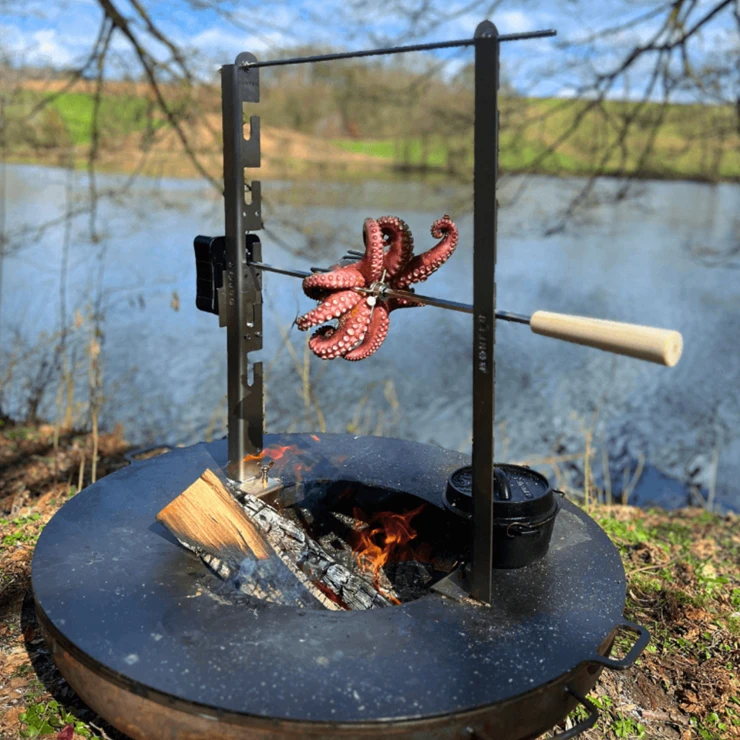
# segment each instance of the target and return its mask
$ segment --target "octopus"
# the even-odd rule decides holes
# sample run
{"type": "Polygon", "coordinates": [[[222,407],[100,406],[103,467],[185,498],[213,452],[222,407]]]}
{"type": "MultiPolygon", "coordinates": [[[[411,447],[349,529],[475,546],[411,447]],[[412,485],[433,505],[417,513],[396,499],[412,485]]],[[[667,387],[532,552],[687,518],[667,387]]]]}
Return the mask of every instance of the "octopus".
{"type": "Polygon", "coordinates": [[[317,307],[296,319],[297,328],[303,331],[319,326],[309,340],[309,347],[317,357],[327,360],[342,357],[349,361],[363,360],[377,352],[389,332],[391,311],[423,304],[408,299],[387,296],[387,288],[414,293],[412,285],[425,281],[447,261],[456,249],[458,241],[458,229],[447,214],[432,224],[431,235],[441,241],[425,252],[414,256],[414,239],[408,226],[401,218],[390,216],[365,220],[363,226],[364,254],[358,261],[347,265],[336,265],[326,272],[313,274],[303,280],[303,290],[308,297],[318,301],[317,307]]]}

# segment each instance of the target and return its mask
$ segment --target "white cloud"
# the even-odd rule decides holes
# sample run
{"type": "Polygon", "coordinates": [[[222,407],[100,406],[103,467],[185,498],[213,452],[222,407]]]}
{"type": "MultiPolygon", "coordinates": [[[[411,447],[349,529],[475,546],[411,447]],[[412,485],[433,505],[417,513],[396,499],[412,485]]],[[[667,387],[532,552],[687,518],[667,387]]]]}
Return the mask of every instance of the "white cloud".
{"type": "Polygon", "coordinates": [[[72,47],[64,43],[63,39],[55,29],[42,29],[29,34],[14,25],[1,25],[0,30],[0,45],[6,55],[18,63],[34,65],[47,65],[55,67],[63,67],[69,65],[75,58],[72,47]]]}
{"type": "Polygon", "coordinates": [[[48,65],[56,67],[63,67],[69,65],[73,60],[74,56],[69,47],[60,41],[58,32],[53,29],[38,30],[32,34],[30,49],[35,57],[42,63],[48,65]]]}
{"type": "Polygon", "coordinates": [[[530,17],[520,11],[504,11],[497,14],[495,22],[500,34],[522,33],[534,30],[534,26],[530,19],[530,17]]]}
{"type": "Polygon", "coordinates": [[[288,45],[289,41],[285,34],[278,32],[271,32],[258,35],[230,31],[220,26],[212,26],[187,39],[183,44],[186,48],[196,51],[209,59],[218,59],[222,63],[230,63],[241,51],[249,51],[254,53],[267,52],[288,45]]]}

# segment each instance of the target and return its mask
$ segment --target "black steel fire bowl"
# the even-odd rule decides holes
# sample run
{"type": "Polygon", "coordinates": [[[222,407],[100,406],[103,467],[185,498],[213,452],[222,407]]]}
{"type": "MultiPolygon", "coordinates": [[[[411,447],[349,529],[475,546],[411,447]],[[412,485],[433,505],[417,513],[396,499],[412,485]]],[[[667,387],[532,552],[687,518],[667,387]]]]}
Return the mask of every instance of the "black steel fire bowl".
{"type": "MultiPolygon", "coordinates": [[[[648,643],[647,631],[624,620],[625,578],[618,552],[593,519],[564,500],[546,557],[525,568],[495,572],[492,607],[462,602],[434,593],[401,606],[357,612],[303,610],[242,598],[237,602],[224,596],[224,584],[193,554],[180,547],[154,517],[206,469],[226,466],[226,441],[177,450],[127,467],[99,481],[70,500],[43,530],[33,559],[33,586],[39,619],[58,667],[81,698],[119,729],[135,738],[268,738],[287,737],[530,738],[554,726],[589,692],[603,667],[619,669],[630,666],[648,643]],[[607,657],[620,626],[638,633],[638,640],[622,662],[607,657]]],[[[410,493],[440,508],[448,474],[469,461],[465,455],[409,441],[345,435],[268,435],[265,446],[295,445],[313,480],[355,481],[382,489],[410,493]]],[[[595,721],[595,708],[586,700],[591,716],[561,737],[572,737],[595,721]]],[[[278,473],[290,483],[290,466],[278,473]]]]}

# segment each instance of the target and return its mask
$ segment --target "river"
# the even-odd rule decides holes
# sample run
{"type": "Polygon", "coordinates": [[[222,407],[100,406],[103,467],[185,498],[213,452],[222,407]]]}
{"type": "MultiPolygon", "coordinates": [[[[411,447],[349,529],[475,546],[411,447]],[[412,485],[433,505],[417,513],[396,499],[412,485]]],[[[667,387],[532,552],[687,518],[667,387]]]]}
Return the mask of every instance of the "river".
{"type": "MultiPolygon", "coordinates": [[[[543,309],[679,329],[684,335],[684,358],[670,369],[534,335],[524,326],[499,322],[497,329],[497,450],[499,459],[537,462],[554,455],[568,459],[583,449],[589,429],[596,452],[593,462],[598,481],[620,491],[623,480],[637,477],[630,502],[678,507],[688,501],[688,480],[718,507],[740,510],[740,201],[740,186],[673,182],[639,182],[628,197],[614,203],[617,182],[599,182],[593,204],[562,231],[544,234],[584,181],[534,177],[505,179],[501,185],[497,291],[499,308],[524,314],[543,309]]],[[[103,426],[122,422],[132,443],[187,443],[224,433],[225,337],[216,317],[194,309],[193,236],[223,233],[221,198],[196,181],[138,179],[125,194],[98,202],[98,240],[91,239],[87,212],[42,230],[28,232],[21,250],[13,240],[4,264],[0,321],[1,370],[20,354],[21,341],[30,344],[59,329],[61,264],[68,259],[63,308],[68,319],[98,304],[104,316],[101,360],[104,380],[103,426]]],[[[313,399],[303,395],[305,335],[290,326],[296,316],[312,307],[295,278],[266,275],[264,308],[268,430],[316,430],[324,417],[326,430],[386,434],[467,451],[471,438],[471,317],[431,307],[393,313],[390,335],[377,355],[360,363],[308,361],[313,399]]],[[[347,247],[359,248],[362,219],[392,212],[410,224],[418,252],[433,246],[430,223],[447,211],[459,225],[460,246],[452,258],[420,291],[459,301],[472,301],[472,222],[468,187],[411,182],[263,183],[269,236],[263,236],[264,261],[302,269],[335,261],[347,247]]],[[[7,230],[10,235],[84,206],[88,185],[85,173],[21,165],[7,168],[7,230]]],[[[20,414],[26,389],[22,380],[34,370],[20,361],[2,400],[5,408],[20,414]]],[[[99,190],[116,190],[127,178],[98,174],[99,190]]],[[[40,410],[52,417],[57,387],[50,384],[40,410]]],[[[80,352],[80,399],[87,381],[80,352]]]]}

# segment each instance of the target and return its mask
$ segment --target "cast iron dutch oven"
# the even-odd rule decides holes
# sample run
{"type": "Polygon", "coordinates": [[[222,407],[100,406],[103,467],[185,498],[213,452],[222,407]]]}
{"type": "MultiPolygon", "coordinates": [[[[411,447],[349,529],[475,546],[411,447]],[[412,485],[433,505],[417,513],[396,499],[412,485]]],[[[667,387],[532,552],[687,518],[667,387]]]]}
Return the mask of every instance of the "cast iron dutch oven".
{"type": "MultiPolygon", "coordinates": [[[[560,508],[559,495],[550,485],[546,477],[525,466],[502,464],[494,468],[494,500],[493,567],[497,569],[521,568],[544,557],[548,550],[555,520],[560,508]]],[[[447,508],[462,518],[472,522],[472,466],[466,466],[456,470],[449,476],[444,499],[447,508]]]]}

